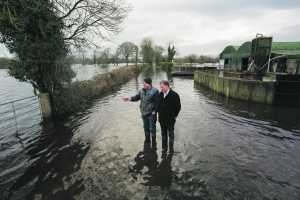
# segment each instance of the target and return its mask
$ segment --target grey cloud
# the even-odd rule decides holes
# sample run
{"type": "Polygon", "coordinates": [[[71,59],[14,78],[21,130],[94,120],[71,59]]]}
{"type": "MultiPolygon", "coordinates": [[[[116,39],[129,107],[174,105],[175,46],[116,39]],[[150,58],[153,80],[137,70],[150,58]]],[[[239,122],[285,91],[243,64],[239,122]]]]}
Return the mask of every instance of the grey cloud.
{"type": "Polygon", "coordinates": [[[289,9],[300,8],[300,2],[297,0],[234,0],[215,0],[211,1],[197,0],[157,0],[147,1],[135,0],[131,0],[133,6],[138,4],[137,8],[140,8],[144,10],[144,12],[158,13],[181,12],[192,12],[197,13],[203,15],[214,15],[214,17],[218,17],[223,16],[223,17],[234,16],[240,16],[240,17],[252,15],[254,17],[259,14],[263,14],[267,10],[276,10],[289,9]]]}
{"type": "Polygon", "coordinates": [[[290,26],[282,28],[277,31],[273,33],[274,39],[274,40],[279,41],[300,41],[300,25],[293,25],[295,26],[290,26]]]}
{"type": "Polygon", "coordinates": [[[127,0],[132,6],[132,11],[123,25],[124,29],[118,36],[112,38],[110,43],[104,42],[99,40],[99,43],[106,47],[116,46],[125,41],[131,41],[137,44],[145,37],[152,37],[157,44],[166,45],[170,42],[175,43],[182,56],[191,53],[213,54],[217,55],[221,51],[223,47],[229,44],[238,44],[250,39],[257,33],[262,33],[274,36],[274,40],[279,41],[299,41],[300,31],[300,24],[297,20],[300,16],[300,0],[127,0]]]}

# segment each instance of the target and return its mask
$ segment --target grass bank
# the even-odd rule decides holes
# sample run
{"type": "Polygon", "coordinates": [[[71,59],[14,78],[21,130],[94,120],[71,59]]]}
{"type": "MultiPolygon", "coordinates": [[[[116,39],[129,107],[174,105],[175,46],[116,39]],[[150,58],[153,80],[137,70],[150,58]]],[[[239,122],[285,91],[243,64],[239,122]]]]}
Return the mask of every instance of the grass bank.
{"type": "Polygon", "coordinates": [[[75,113],[78,112],[83,111],[88,108],[91,104],[93,100],[98,98],[113,90],[115,88],[127,82],[132,78],[137,76],[140,72],[140,68],[135,66],[130,66],[121,68],[111,71],[110,73],[102,74],[95,76],[93,80],[81,81],[75,82],[66,87],[61,91],[55,95],[54,108],[54,112],[57,117],[75,113]]]}

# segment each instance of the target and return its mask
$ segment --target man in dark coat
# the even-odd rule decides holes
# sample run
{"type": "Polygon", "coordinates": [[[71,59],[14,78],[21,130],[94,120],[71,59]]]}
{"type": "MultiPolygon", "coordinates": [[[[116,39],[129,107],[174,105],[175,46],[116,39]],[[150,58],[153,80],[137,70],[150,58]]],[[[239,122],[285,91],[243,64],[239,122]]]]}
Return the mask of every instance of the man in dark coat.
{"type": "Polygon", "coordinates": [[[170,88],[169,83],[168,81],[161,81],[160,85],[161,91],[159,95],[159,106],[158,110],[160,126],[161,126],[162,142],[162,146],[163,152],[167,152],[168,148],[168,139],[169,141],[169,152],[173,154],[174,148],[173,149],[174,141],[174,128],[176,120],[177,117],[181,109],[181,107],[180,98],[178,94],[170,88]]]}

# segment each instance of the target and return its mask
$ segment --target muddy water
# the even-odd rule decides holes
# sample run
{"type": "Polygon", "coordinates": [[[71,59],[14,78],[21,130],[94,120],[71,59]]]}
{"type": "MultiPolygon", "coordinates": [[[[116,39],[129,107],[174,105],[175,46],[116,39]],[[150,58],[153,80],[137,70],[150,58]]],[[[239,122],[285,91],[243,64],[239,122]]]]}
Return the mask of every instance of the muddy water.
{"type": "MultiPolygon", "coordinates": [[[[151,76],[154,80],[154,86],[158,85],[159,80],[169,78],[164,72],[158,72],[143,75],[118,88],[95,102],[92,108],[85,112],[72,117],[65,122],[52,125],[45,125],[38,134],[33,134],[33,138],[24,145],[24,150],[8,158],[3,156],[0,161],[5,170],[0,175],[1,199],[122,199],[239,199],[299,199],[300,193],[300,111],[292,108],[278,108],[246,103],[226,99],[194,84],[193,80],[177,78],[171,79],[173,88],[180,94],[182,102],[182,110],[176,124],[175,131],[175,153],[162,157],[160,145],[156,151],[142,144],[144,139],[140,115],[137,103],[125,103],[121,101],[121,97],[135,94],[140,87],[144,76],[151,76]],[[23,159],[23,163],[18,167],[14,166],[12,161],[23,159]],[[5,168],[6,163],[10,163],[11,168],[5,168]]],[[[161,139],[159,135],[157,144],[161,144],[161,139]]]]}

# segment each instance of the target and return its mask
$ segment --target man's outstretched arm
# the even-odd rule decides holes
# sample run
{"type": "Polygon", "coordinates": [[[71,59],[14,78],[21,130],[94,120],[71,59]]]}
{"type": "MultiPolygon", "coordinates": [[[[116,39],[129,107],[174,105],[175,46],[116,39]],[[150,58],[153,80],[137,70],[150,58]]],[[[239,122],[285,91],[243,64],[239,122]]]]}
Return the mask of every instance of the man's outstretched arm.
{"type": "Polygon", "coordinates": [[[133,101],[133,102],[141,100],[140,99],[140,91],[137,95],[130,97],[125,97],[121,99],[124,99],[122,100],[126,102],[129,101],[133,101]]]}
{"type": "Polygon", "coordinates": [[[140,96],[140,91],[137,95],[133,96],[130,98],[128,99],[131,101],[136,102],[134,101],[139,101],[141,99],[140,96]]]}

